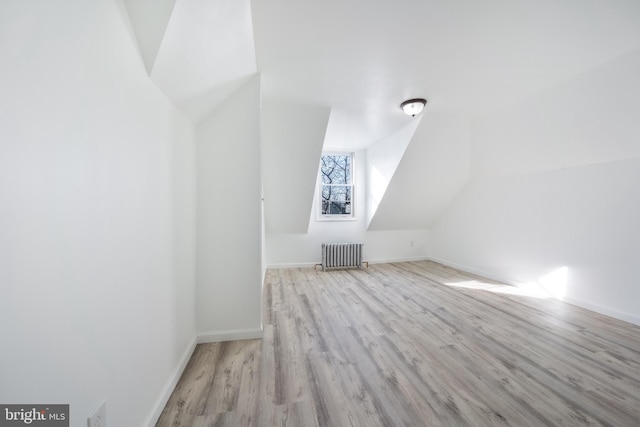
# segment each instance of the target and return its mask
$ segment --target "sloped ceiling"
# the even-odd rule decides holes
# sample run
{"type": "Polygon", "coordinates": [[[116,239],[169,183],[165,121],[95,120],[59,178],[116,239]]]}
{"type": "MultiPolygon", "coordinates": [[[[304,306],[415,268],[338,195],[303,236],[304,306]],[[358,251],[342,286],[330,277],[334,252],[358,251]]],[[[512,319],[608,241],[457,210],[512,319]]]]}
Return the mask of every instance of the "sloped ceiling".
{"type": "Polygon", "coordinates": [[[262,169],[264,196],[265,225],[267,233],[307,233],[316,182],[316,176],[330,113],[330,108],[269,100],[264,100],[262,107],[262,169]]]}
{"type": "Polygon", "coordinates": [[[610,2],[558,1],[550,0],[515,2],[504,0],[474,1],[404,0],[392,2],[363,0],[314,2],[290,0],[252,0],[257,63],[263,80],[263,96],[282,98],[296,102],[328,106],[332,109],[324,147],[348,149],[364,149],[407,126],[409,119],[399,110],[399,104],[407,98],[424,97],[429,100],[424,115],[377,207],[372,205],[368,230],[427,229],[467,182],[470,170],[470,119],[484,115],[529,97],[547,87],[570,78],[637,47],[640,41],[640,2],[617,0],[610,2]]]}
{"type": "MultiPolygon", "coordinates": [[[[586,2],[582,0],[551,0],[529,1],[489,0],[483,1],[402,0],[398,1],[342,0],[307,1],[291,0],[253,0],[252,4],[258,69],[263,76],[264,97],[277,96],[302,102],[329,106],[342,115],[345,128],[352,129],[352,144],[361,147],[376,142],[404,125],[399,105],[405,99],[421,96],[429,100],[427,112],[471,116],[485,114],[524,98],[550,85],[564,80],[631,50],[640,44],[640,2],[625,0],[586,2]]],[[[329,138],[326,144],[335,145],[329,138]]]]}
{"type": "MultiPolygon", "coordinates": [[[[306,1],[289,0],[125,0],[143,58],[153,80],[195,124],[257,72],[261,74],[262,100],[331,110],[323,146],[348,150],[363,149],[397,132],[411,121],[398,107],[407,98],[422,97],[429,99],[424,117],[410,143],[370,223],[368,229],[426,228],[457,191],[468,172],[468,156],[461,155],[460,138],[468,134],[468,121],[507,106],[640,47],[640,2],[633,0],[586,2],[582,0],[482,1],[401,0],[397,1],[343,0],[306,1]],[[454,152],[443,145],[454,140],[454,152]],[[442,165],[455,172],[448,175],[442,165]]],[[[290,137],[301,139],[295,151],[289,150],[288,143],[263,142],[263,156],[276,159],[288,150],[299,155],[289,160],[307,165],[311,154],[317,155],[318,141],[301,138],[292,128],[290,137]]],[[[299,232],[304,208],[290,218],[289,227],[280,220],[271,222],[279,232],[299,232]]],[[[312,196],[305,184],[289,195],[306,203],[312,196]]],[[[316,167],[299,179],[305,182],[315,179],[316,167]]],[[[280,190],[266,183],[265,198],[280,190]]],[[[263,120],[286,120],[277,115],[263,120]]]]}
{"type": "Polygon", "coordinates": [[[170,18],[171,17],[176,0],[124,0],[128,15],[137,40],[139,49],[144,63],[148,73],[151,73],[170,18]]]}
{"type": "Polygon", "coordinates": [[[175,105],[195,123],[199,122],[250,79],[257,72],[250,4],[248,0],[176,0],[169,17],[165,16],[168,9],[167,0],[152,2],[148,0],[126,0],[131,20],[145,64],[151,61],[152,67],[148,67],[151,78],[175,105]],[[148,16],[158,16],[157,20],[150,20],[148,16]],[[137,10],[143,7],[145,13],[137,10]],[[162,41],[157,47],[154,43],[162,41]]]}
{"type": "Polygon", "coordinates": [[[427,229],[464,186],[468,180],[470,169],[470,153],[469,120],[460,116],[431,114],[423,117],[410,142],[380,204],[369,224],[368,230],[427,229]]]}
{"type": "Polygon", "coordinates": [[[366,150],[366,225],[368,228],[373,219],[393,177],[417,128],[421,121],[422,117],[418,117],[406,126],[389,136],[374,144],[369,146],[366,150]]]}

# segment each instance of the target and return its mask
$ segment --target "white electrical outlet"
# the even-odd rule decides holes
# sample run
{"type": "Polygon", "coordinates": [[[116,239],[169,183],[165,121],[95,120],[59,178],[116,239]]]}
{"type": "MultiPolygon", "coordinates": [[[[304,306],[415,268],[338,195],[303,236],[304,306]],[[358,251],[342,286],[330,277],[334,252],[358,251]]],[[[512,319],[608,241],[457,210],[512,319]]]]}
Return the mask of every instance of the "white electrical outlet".
{"type": "Polygon", "coordinates": [[[88,427],[106,427],[106,401],[103,401],[98,408],[88,420],[88,427]]]}

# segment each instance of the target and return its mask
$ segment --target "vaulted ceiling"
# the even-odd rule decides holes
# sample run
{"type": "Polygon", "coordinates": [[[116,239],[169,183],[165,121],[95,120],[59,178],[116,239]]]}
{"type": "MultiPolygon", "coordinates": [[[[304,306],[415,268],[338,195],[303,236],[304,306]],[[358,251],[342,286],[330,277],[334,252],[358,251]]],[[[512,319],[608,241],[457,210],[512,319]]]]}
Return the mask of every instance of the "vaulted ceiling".
{"type": "Polygon", "coordinates": [[[439,0],[349,0],[302,1],[290,0],[254,0],[252,4],[257,59],[265,96],[274,96],[327,105],[340,112],[342,127],[358,146],[368,145],[401,126],[403,118],[397,106],[405,99],[420,96],[429,99],[428,112],[464,115],[482,115],[526,97],[545,87],[603,63],[636,47],[640,38],[640,4],[636,1],[531,0],[527,1],[493,0],[484,1],[468,0],[445,1],[439,0]]]}
{"type": "MultiPolygon", "coordinates": [[[[411,120],[400,111],[399,104],[409,97],[427,97],[426,116],[414,135],[406,153],[449,156],[438,141],[432,141],[443,128],[490,113],[524,99],[552,85],[562,82],[640,46],[640,3],[636,0],[587,1],[581,0],[480,1],[402,0],[392,2],[381,0],[124,0],[147,69],[153,81],[196,124],[257,72],[261,74],[263,99],[274,105],[303,105],[318,109],[317,123],[326,120],[326,109],[330,110],[323,143],[328,148],[363,149],[406,127],[411,120]]],[[[372,226],[398,228],[401,222],[426,229],[440,205],[453,196],[434,188],[425,191],[426,202],[403,206],[422,219],[395,217],[389,212],[371,221],[372,226]]],[[[402,180],[439,178],[422,174],[412,168],[425,167],[407,158],[403,159],[379,209],[391,209],[407,200],[402,180]]],[[[451,194],[460,189],[460,175],[444,186],[451,194]]],[[[310,150],[318,152],[318,141],[311,141],[310,150]]],[[[301,224],[301,212],[289,222],[301,224]]],[[[468,159],[462,159],[459,167],[468,167],[468,159]]],[[[309,162],[309,154],[300,156],[309,162]]]]}

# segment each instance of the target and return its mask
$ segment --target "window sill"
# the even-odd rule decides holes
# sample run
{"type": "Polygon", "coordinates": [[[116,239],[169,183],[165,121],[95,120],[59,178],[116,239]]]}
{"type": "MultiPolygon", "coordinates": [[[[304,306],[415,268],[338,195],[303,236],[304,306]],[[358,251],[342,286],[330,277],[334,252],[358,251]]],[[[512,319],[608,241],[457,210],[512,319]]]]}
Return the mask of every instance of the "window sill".
{"type": "Polygon", "coordinates": [[[356,220],[358,219],[353,216],[338,216],[336,215],[332,217],[322,217],[316,218],[317,223],[318,222],[333,222],[358,221],[356,220]]]}

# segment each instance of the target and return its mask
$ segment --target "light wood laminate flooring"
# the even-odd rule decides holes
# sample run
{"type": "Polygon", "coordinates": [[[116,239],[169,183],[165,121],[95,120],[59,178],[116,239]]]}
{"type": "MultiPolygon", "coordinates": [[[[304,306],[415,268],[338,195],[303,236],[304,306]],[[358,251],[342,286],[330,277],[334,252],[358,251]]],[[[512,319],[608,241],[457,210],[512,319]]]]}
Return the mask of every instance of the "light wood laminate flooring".
{"type": "Polygon", "coordinates": [[[519,288],[506,286],[429,261],[370,265],[369,269],[322,272],[309,268],[268,270],[264,290],[264,339],[198,345],[156,426],[339,426],[640,426],[640,327],[609,318],[559,301],[514,294],[519,288]]]}

